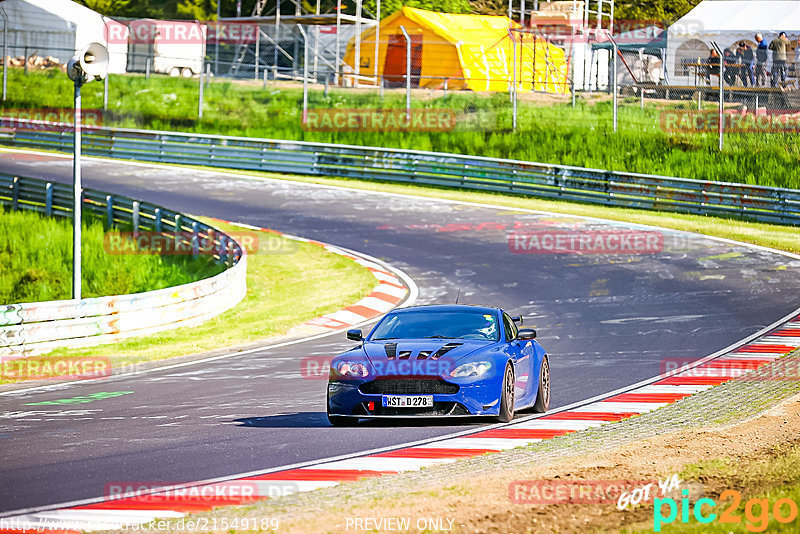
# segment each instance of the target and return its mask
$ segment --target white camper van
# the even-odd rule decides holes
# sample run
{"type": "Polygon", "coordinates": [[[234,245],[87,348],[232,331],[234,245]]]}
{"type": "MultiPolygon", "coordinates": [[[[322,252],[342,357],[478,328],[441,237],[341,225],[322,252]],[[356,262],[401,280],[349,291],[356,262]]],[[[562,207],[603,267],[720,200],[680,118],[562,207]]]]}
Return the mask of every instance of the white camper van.
{"type": "Polygon", "coordinates": [[[149,61],[151,72],[162,73],[177,76],[189,77],[202,73],[208,29],[206,25],[197,22],[185,21],[169,21],[149,19],[138,19],[129,24],[130,34],[128,53],[128,72],[145,72],[149,61]]]}

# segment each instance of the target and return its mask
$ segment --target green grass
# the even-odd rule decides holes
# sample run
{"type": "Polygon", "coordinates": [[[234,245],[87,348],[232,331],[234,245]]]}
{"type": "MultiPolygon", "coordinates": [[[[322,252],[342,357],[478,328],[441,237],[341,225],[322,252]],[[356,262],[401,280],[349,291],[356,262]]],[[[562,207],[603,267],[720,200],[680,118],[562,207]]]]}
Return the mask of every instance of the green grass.
{"type": "MultiPolygon", "coordinates": [[[[726,136],[724,152],[718,152],[716,134],[667,134],[661,130],[659,116],[664,109],[694,109],[697,104],[687,101],[648,103],[642,111],[635,99],[621,102],[618,133],[611,132],[611,102],[606,98],[579,98],[575,109],[566,100],[545,104],[520,99],[518,133],[510,132],[511,112],[508,95],[459,92],[433,98],[425,91],[415,92],[412,107],[454,109],[460,121],[454,132],[334,132],[306,131],[301,127],[302,91],[294,84],[270,84],[264,91],[260,83],[214,80],[205,91],[204,119],[197,121],[198,81],[155,76],[148,80],[139,75],[110,76],[109,112],[103,122],[110,125],[202,133],[371,145],[470,154],[692,178],[800,188],[800,175],[795,172],[800,159],[798,136],[791,134],[738,134],[726,136]]],[[[60,71],[32,72],[25,77],[20,69],[9,69],[9,98],[4,108],[72,108],[72,83],[60,71]]],[[[309,108],[404,108],[404,92],[395,90],[387,91],[383,99],[373,90],[331,89],[327,97],[317,88],[309,94],[309,108]]],[[[102,108],[103,84],[91,82],[83,88],[84,108],[102,108]]]]}
{"type": "MultiPolygon", "coordinates": [[[[70,219],[47,217],[29,211],[8,211],[0,205],[0,281],[0,304],[67,299],[71,298],[72,278],[72,227],[70,219]]],[[[105,230],[102,223],[85,217],[82,228],[82,294],[83,298],[143,292],[192,282],[221,272],[223,268],[208,257],[107,254],[104,248],[105,230]]]]}
{"type": "MultiPolygon", "coordinates": [[[[47,355],[36,358],[40,360],[87,356],[109,357],[115,369],[128,365],[205,352],[227,347],[251,344],[268,337],[286,333],[291,327],[313,318],[345,307],[365,296],[377,285],[377,281],[367,269],[351,260],[329,252],[319,246],[286,239],[267,232],[264,238],[272,240],[271,252],[262,247],[258,252],[248,255],[247,282],[247,294],[239,305],[195,327],[185,327],[140,338],[135,338],[108,345],[76,349],[59,349],[47,355]]],[[[210,220],[205,221],[223,230],[241,232],[241,228],[210,220]]],[[[11,380],[0,380],[1,384],[11,380]]]]}
{"type": "MultiPolygon", "coordinates": [[[[716,520],[705,525],[696,521],[690,508],[688,523],[681,523],[680,502],[678,515],[675,521],[662,527],[661,532],[669,534],[730,533],[769,532],[797,532],[800,519],[797,515],[793,521],[786,523],[776,521],[772,510],[778,499],[790,499],[795,505],[795,511],[800,504],[800,470],[796,469],[800,462],[800,448],[792,446],[775,451],[768,457],[753,462],[743,463],[730,459],[713,459],[686,467],[680,475],[683,480],[689,478],[702,480],[707,489],[705,497],[713,499],[716,505],[713,509],[703,505],[703,513],[707,515],[711,512],[717,514],[716,520]],[[736,490],[742,496],[738,506],[734,508],[732,499],[726,495],[725,499],[720,498],[723,490],[736,490]],[[747,506],[752,498],[766,503],[768,514],[762,513],[760,506],[747,506]],[[727,509],[734,520],[738,517],[738,522],[722,522],[720,515],[727,509]]],[[[786,518],[790,512],[789,505],[783,505],[781,512],[786,518]]],[[[652,527],[639,530],[625,532],[653,532],[652,527]]],[[[664,515],[668,511],[665,504],[664,515]]]]}

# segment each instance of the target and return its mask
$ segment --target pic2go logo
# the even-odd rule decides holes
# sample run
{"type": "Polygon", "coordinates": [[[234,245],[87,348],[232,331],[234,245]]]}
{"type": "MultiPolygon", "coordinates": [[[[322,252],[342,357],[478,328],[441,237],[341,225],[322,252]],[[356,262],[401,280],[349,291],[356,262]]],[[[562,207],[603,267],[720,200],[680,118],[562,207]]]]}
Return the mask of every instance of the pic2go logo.
{"type": "MultiPolygon", "coordinates": [[[[720,501],[731,500],[730,504],[718,515],[711,511],[718,505],[713,499],[707,498],[698,499],[692,507],[688,498],[689,490],[682,490],[683,496],[680,506],[681,523],[689,523],[690,508],[695,520],[703,524],[710,524],[718,519],[720,523],[741,524],[742,518],[737,512],[742,499],[740,491],[728,489],[722,492],[720,496],[720,501]]],[[[744,506],[745,528],[751,532],[763,532],[767,529],[771,510],[773,518],[779,523],[788,524],[795,520],[798,515],[798,506],[792,499],[786,498],[777,499],[770,510],[768,499],[750,498],[744,506]]],[[[654,518],[653,523],[655,532],[660,532],[663,524],[670,524],[676,520],[679,510],[678,502],[671,498],[654,498],[654,518]],[[664,513],[665,504],[668,510],[666,517],[664,513]]]]}

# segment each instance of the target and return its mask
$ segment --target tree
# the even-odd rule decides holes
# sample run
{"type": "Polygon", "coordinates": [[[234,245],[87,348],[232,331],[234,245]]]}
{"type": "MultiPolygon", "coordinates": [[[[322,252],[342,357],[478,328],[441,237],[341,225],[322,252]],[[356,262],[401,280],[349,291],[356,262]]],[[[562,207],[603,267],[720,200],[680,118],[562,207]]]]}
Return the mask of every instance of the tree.
{"type": "MultiPolygon", "coordinates": [[[[468,0],[382,0],[381,5],[381,18],[383,19],[399,10],[404,6],[434,11],[449,13],[472,13],[472,8],[468,0]]],[[[375,0],[364,0],[364,7],[371,13],[375,14],[377,9],[377,4],[375,0]]]]}
{"type": "Polygon", "coordinates": [[[616,0],[615,5],[615,20],[642,21],[659,21],[666,25],[671,24],[686,14],[700,2],[700,0],[616,0]]]}
{"type": "MultiPolygon", "coordinates": [[[[110,16],[140,18],[171,19],[200,20],[212,20],[216,18],[217,0],[76,0],[80,3],[104,15],[110,16]]],[[[235,5],[230,5],[222,12],[223,16],[233,16],[235,11],[235,5]]],[[[232,0],[228,0],[220,5],[235,4],[232,0]]]]}
{"type": "Polygon", "coordinates": [[[78,4],[82,4],[91,9],[105,15],[110,15],[126,11],[130,8],[131,0],[78,0],[78,4]]]}
{"type": "Polygon", "coordinates": [[[217,0],[180,0],[176,8],[177,18],[193,20],[212,20],[216,19],[217,0]]]}

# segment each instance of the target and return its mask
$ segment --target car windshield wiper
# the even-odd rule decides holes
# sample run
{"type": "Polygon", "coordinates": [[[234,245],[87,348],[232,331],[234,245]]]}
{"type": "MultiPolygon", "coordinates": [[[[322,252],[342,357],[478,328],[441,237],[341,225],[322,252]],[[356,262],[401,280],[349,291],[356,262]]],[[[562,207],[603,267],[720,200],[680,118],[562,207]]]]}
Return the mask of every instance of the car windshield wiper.
{"type": "Polygon", "coordinates": [[[387,340],[398,339],[398,337],[397,337],[383,337],[379,338],[375,338],[371,340],[373,341],[387,340]]]}
{"type": "Polygon", "coordinates": [[[449,336],[439,335],[435,335],[433,336],[428,336],[421,338],[424,339],[438,339],[436,338],[445,339],[450,339],[453,337],[449,336]]]}

